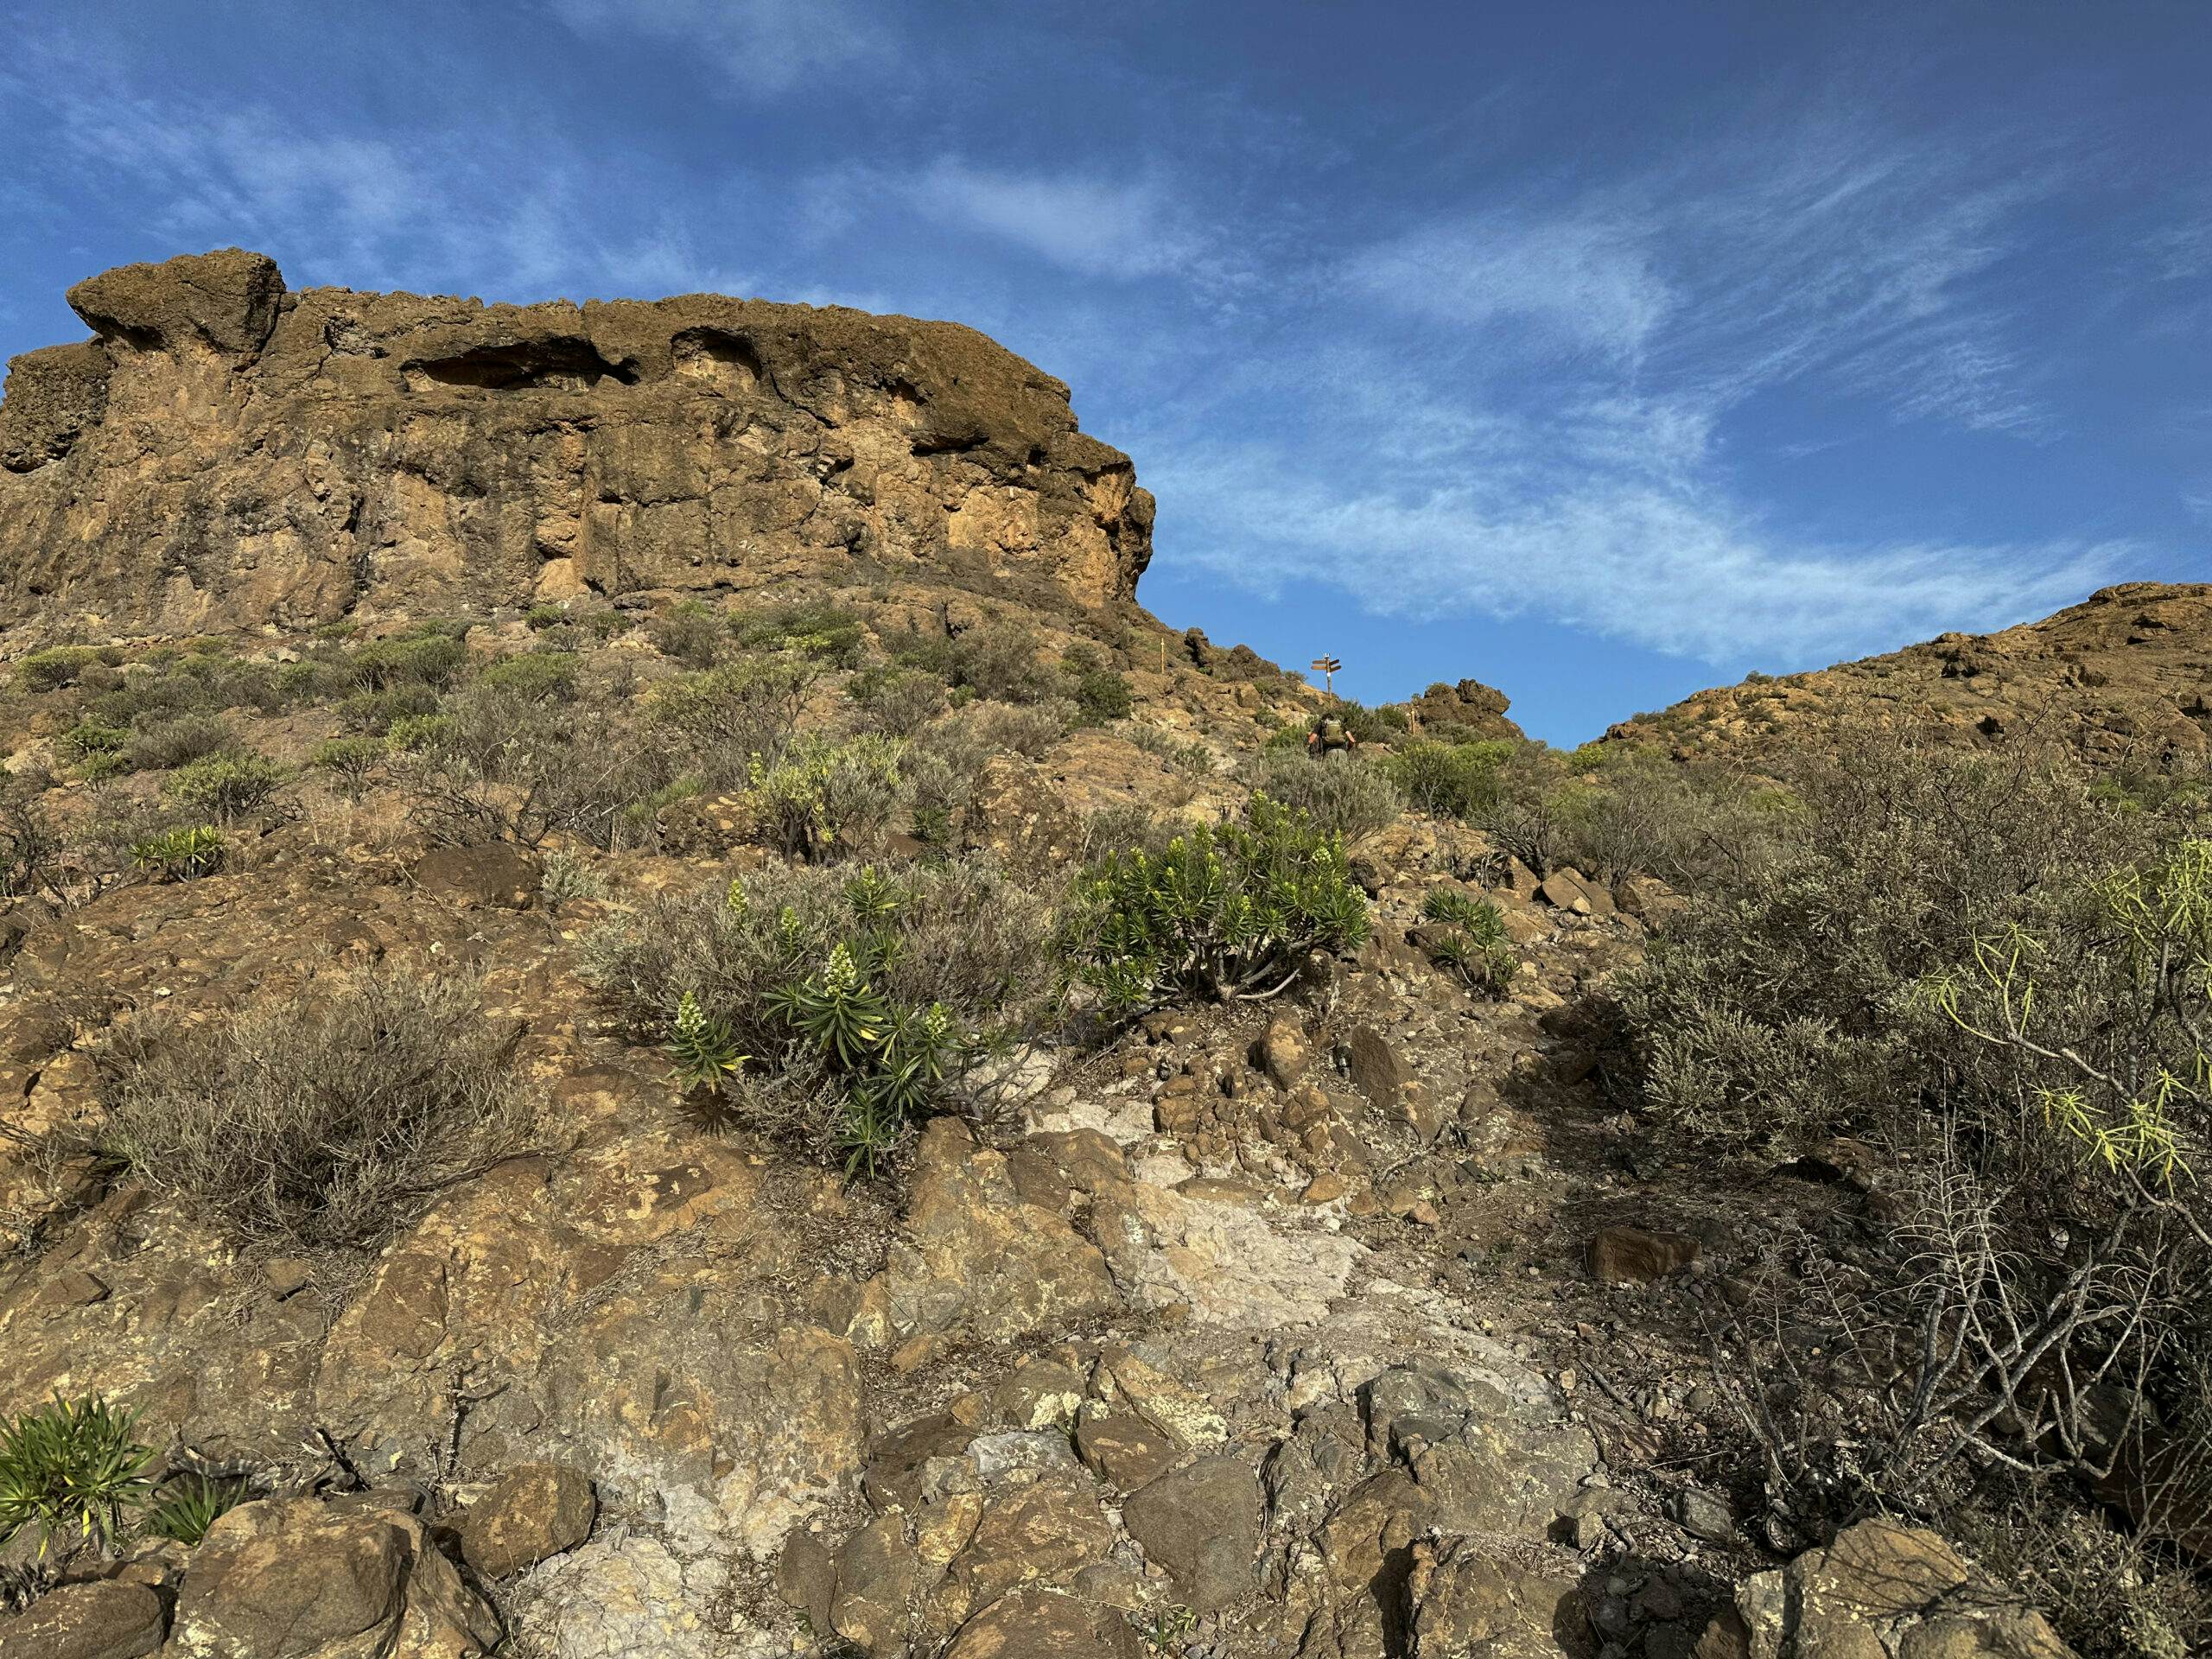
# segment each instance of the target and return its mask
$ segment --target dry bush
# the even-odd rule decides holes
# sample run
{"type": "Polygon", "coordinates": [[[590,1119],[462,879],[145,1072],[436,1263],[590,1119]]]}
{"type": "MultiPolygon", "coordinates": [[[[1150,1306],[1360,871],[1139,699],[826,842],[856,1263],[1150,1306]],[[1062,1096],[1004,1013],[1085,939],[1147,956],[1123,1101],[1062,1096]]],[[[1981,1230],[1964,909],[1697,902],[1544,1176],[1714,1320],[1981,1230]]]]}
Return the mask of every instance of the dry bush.
{"type": "Polygon", "coordinates": [[[1287,807],[1306,813],[1319,830],[1353,843],[1395,822],[1404,809],[1404,800],[1385,768],[1357,754],[1338,760],[1321,760],[1302,753],[1262,753],[1250,769],[1249,780],[1259,792],[1287,807]]]}
{"type": "Polygon", "coordinates": [[[178,1199],[245,1241],[303,1249],[372,1249],[408,1225],[442,1192],[527,1147],[535,1107],[513,1065],[519,1027],[486,1020],[478,985],[463,978],[366,972],[318,980],[292,993],[184,1030],[150,1022],[118,1039],[106,1058],[105,1123],[87,1151],[113,1160],[156,1192],[178,1199]]]}
{"type": "Polygon", "coordinates": [[[2030,1546],[2060,1535],[2070,1510],[2108,1502],[2134,1515],[2149,1539],[2203,1527],[2212,1499],[2212,1442],[2196,1422],[2212,1364],[2212,1211],[2198,1184],[2212,1149],[2212,846],[2155,811],[2113,810],[2063,758],[2030,748],[1986,753],[1920,750],[1897,738],[1865,737],[1794,781],[1803,808],[1796,843],[1717,884],[1622,990],[1648,1109],[1662,1134],[1706,1151],[1810,1147],[1840,1131],[1872,1145],[1883,1172],[1882,1224],[1867,1249],[1837,1255],[1810,1239],[1729,1337],[1719,1367],[1764,1462],[1768,1501],[1779,1531],[1804,1540],[1877,1510],[1935,1521],[1989,1510],[1999,1487],[2037,1522],[2020,1535],[2024,1576],[2060,1586],[2067,1566],[2030,1546]]]}
{"type": "Polygon", "coordinates": [[[395,757],[395,771],[413,799],[416,819],[434,838],[459,845],[505,840],[534,849],[555,834],[574,835],[602,847],[618,845],[629,836],[650,832],[630,809],[674,781],[680,756],[648,739],[613,709],[595,702],[554,702],[497,683],[470,687],[454,697],[420,749],[395,757]]]}
{"type": "Polygon", "coordinates": [[[963,710],[961,719],[986,752],[1008,752],[1033,760],[1040,758],[1075,725],[1077,713],[1074,704],[1064,699],[1052,698],[1020,706],[996,701],[979,701],[963,710]]]}

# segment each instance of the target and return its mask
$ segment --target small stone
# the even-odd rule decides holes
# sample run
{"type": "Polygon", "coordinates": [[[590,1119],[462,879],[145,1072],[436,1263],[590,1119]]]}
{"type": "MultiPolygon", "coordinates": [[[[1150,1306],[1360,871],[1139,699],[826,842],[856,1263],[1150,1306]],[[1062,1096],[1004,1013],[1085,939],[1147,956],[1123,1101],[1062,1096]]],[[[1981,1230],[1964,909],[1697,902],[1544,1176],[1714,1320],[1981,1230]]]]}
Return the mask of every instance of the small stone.
{"type": "Polygon", "coordinates": [[[289,1297],[308,1286],[313,1279],[314,1264],[304,1257],[285,1255],[270,1258],[263,1265],[264,1276],[273,1294],[280,1300],[289,1297]]]}
{"type": "Polygon", "coordinates": [[[1376,1104],[1387,1108],[1395,1107],[1402,1096],[1408,1078],[1405,1068],[1389,1043],[1372,1027],[1363,1026],[1354,1030],[1346,1044],[1346,1065],[1351,1082],[1376,1104]]]}
{"type": "Polygon", "coordinates": [[[1350,1184],[1338,1173],[1325,1171],[1315,1175],[1308,1183],[1300,1194],[1301,1202],[1311,1205],[1328,1204],[1344,1198],[1350,1189],[1350,1184]]]}
{"type": "Polygon", "coordinates": [[[1652,1282],[1691,1264],[1699,1255],[1699,1242],[1686,1235],[1670,1232],[1648,1232],[1628,1226],[1611,1226],[1598,1232],[1588,1249],[1589,1271],[1601,1282],[1617,1284],[1652,1282]]]}
{"type": "Polygon", "coordinates": [[[1674,1505],[1675,1518],[1692,1536],[1713,1544],[1732,1542],[1736,1535],[1736,1518],[1729,1502],[1719,1496],[1695,1487],[1685,1489],[1676,1496],[1674,1505]]]}
{"type": "Polygon", "coordinates": [[[1077,1452],[1083,1463],[1102,1479],[1124,1491],[1135,1491],[1162,1475],[1173,1464],[1179,1450],[1172,1439],[1133,1412],[1085,1414],[1074,1435],[1077,1452]]]}

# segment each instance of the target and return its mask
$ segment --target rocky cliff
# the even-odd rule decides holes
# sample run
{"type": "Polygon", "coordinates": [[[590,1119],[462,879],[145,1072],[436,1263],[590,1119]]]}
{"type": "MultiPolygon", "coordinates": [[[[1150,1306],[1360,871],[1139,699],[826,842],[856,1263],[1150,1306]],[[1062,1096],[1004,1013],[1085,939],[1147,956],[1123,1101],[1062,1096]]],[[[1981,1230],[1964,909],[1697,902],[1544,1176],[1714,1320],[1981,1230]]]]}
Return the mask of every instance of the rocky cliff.
{"type": "Polygon", "coordinates": [[[68,294],[96,338],[15,359],[0,410],[0,626],[29,620],[166,632],[315,626],[355,611],[436,611],[640,590],[739,591],[793,577],[855,582],[914,578],[1093,608],[1129,600],[1149,556],[1153,505],[1125,455],[1077,431],[1065,386],[973,331],[956,325],[718,296],[519,307],[329,288],[292,293],[265,256],[231,250],[106,271],[68,294]]]}

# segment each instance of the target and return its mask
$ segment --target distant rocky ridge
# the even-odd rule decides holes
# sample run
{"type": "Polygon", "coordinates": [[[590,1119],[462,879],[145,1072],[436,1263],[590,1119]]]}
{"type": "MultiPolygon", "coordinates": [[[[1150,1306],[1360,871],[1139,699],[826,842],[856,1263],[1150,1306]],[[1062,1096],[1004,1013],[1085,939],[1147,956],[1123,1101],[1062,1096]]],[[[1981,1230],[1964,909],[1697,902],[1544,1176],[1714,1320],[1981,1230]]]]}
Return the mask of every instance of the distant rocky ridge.
{"type": "Polygon", "coordinates": [[[109,270],[72,289],[68,299],[97,337],[16,358],[0,409],[0,624],[165,632],[315,626],[355,611],[428,613],[644,590],[729,592],[786,580],[928,582],[1062,607],[1104,607],[1130,601],[1149,557],[1153,503],[1124,454],[1077,431],[1065,386],[972,330],[953,324],[717,296],[520,307],[336,289],[289,292],[270,258],[236,249],[109,270]]]}
{"type": "Polygon", "coordinates": [[[1984,743],[2031,734],[2064,745],[2098,767],[2149,772],[2212,755],[2212,585],[2139,582],[2113,586],[2044,620],[1985,635],[1951,632],[1893,653],[1776,679],[1758,676],[1739,684],[1702,690],[1663,712],[1637,716],[1610,729],[1609,741],[1663,744],[1680,758],[1758,763],[1853,722],[1909,727],[1954,742],[1984,743]]]}

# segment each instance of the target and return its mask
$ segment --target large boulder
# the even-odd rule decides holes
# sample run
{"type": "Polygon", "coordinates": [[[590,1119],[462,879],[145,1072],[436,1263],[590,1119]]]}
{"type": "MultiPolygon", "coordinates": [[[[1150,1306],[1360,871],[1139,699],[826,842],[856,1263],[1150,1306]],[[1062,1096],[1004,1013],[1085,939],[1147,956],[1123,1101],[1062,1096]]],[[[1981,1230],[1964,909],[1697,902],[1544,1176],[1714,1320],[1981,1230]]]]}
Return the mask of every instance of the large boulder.
{"type": "Polygon", "coordinates": [[[498,1622],[413,1516],[389,1511],[340,1512],[314,1500],[283,1498],[242,1504],[217,1521],[192,1557],[179,1599],[170,1651],[179,1659],[452,1659],[487,1650],[499,1637],[498,1622]]]}
{"type": "Polygon", "coordinates": [[[1845,1530],[1827,1547],[1804,1553],[1783,1567],[1755,1574],[1738,1589],[1736,1608],[1714,1621],[1697,1647],[1697,1659],[2069,1659],[2070,1651],[2041,1615],[1979,1573],[1949,1545],[1934,1533],[1872,1519],[1845,1530]]]}
{"type": "Polygon", "coordinates": [[[162,1599],[144,1585],[113,1580],[62,1585],[42,1595],[17,1616],[0,1618],[0,1652],[11,1659],[139,1659],[161,1649],[168,1618],[162,1599]]]}

